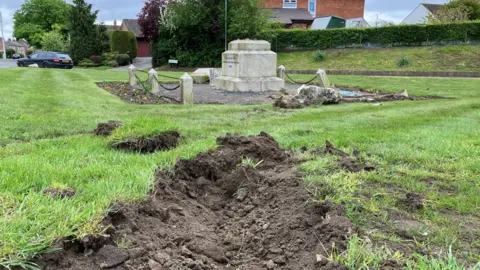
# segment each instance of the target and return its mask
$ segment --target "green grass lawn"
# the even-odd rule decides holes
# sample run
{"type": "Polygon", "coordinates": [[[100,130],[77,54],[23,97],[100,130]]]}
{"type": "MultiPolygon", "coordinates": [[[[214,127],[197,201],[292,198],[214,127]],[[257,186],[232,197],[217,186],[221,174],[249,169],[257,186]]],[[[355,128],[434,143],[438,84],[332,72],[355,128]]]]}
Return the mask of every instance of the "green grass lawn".
{"type": "MultiPolygon", "coordinates": [[[[345,76],[330,76],[333,83],[394,92],[406,88],[411,95],[435,95],[456,97],[452,100],[409,101],[385,103],[381,106],[365,103],[312,107],[300,110],[273,109],[270,105],[143,105],[127,104],[96,86],[94,82],[127,80],[127,72],[86,70],[19,69],[0,69],[0,213],[0,265],[10,265],[30,259],[33,255],[43,252],[58,238],[72,235],[80,237],[100,231],[99,221],[113,202],[142,200],[152,186],[153,172],[156,167],[170,168],[177,158],[190,158],[201,152],[215,147],[215,138],[228,132],[250,135],[264,131],[274,136],[284,148],[296,150],[303,146],[320,148],[327,139],[348,153],[355,149],[365,154],[365,160],[377,168],[374,172],[348,173],[340,169],[332,156],[300,155],[308,160],[298,168],[310,175],[305,180],[326,182],[336,190],[323,199],[345,204],[349,216],[354,223],[365,229],[365,234],[378,243],[412,241],[414,245],[438,251],[450,247],[461,262],[469,265],[480,260],[479,251],[480,194],[480,80],[461,79],[399,78],[345,76]],[[173,150],[146,155],[122,152],[108,148],[109,138],[97,137],[90,133],[99,122],[122,120],[126,134],[146,135],[155,130],[162,130],[166,122],[178,129],[185,138],[181,145],[173,150]],[[394,218],[399,216],[422,221],[428,232],[423,239],[409,240],[401,239],[390,230],[394,218]],[[408,191],[418,192],[426,198],[426,206],[423,210],[409,211],[400,208],[394,203],[408,191]],[[43,196],[41,191],[48,187],[71,187],[77,191],[72,199],[55,199],[43,196]],[[361,214],[356,211],[358,204],[365,210],[361,214]],[[427,177],[436,181],[426,182],[427,177]]],[[[425,261],[428,266],[436,262],[428,257],[414,258],[409,254],[396,255],[403,261],[425,261]]],[[[342,261],[354,267],[360,267],[356,261],[342,261]]],[[[379,255],[382,251],[372,251],[373,256],[379,255]]],[[[168,73],[177,78],[182,73],[168,73]]]]}
{"type": "Polygon", "coordinates": [[[278,65],[284,65],[287,69],[296,70],[315,70],[320,68],[324,69],[341,70],[389,70],[424,71],[480,71],[480,46],[450,46],[440,47],[431,46],[427,47],[386,48],[380,49],[337,49],[325,50],[326,60],[322,62],[318,62],[314,61],[314,57],[315,51],[278,53],[278,65]],[[411,60],[411,65],[407,67],[398,67],[397,62],[404,56],[411,60]]]}

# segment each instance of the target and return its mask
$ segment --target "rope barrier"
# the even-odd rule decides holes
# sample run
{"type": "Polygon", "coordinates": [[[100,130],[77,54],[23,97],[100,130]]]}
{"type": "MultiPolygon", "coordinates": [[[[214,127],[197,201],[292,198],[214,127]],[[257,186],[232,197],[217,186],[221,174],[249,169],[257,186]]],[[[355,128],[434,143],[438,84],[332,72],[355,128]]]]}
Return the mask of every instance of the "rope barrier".
{"type": "Polygon", "coordinates": [[[298,82],[292,79],[289,74],[285,71],[283,71],[287,78],[294,83],[299,84],[308,84],[315,80],[317,78],[316,74],[312,79],[307,82],[298,82]]]}
{"type": "MultiPolygon", "coordinates": [[[[149,92],[150,87],[147,86],[149,81],[149,79],[145,80],[142,80],[137,74],[137,72],[146,73],[144,74],[149,74],[148,72],[141,70],[135,70],[134,74],[137,79],[138,83],[139,81],[140,83],[146,92],[149,92]]],[[[180,88],[180,85],[177,86],[172,88],[168,87],[167,87],[160,82],[156,77],[154,77],[158,84],[164,89],[168,91],[172,91],[176,90],[180,88]]],[[[160,76],[177,80],[179,80],[179,78],[172,77],[158,74],[156,75],[160,76]]]]}
{"type": "Polygon", "coordinates": [[[179,87],[180,89],[180,85],[177,86],[172,88],[164,87],[166,86],[162,85],[163,84],[159,81],[158,80],[156,77],[154,77],[158,84],[164,89],[168,91],[173,91],[178,89],[179,87]]]}

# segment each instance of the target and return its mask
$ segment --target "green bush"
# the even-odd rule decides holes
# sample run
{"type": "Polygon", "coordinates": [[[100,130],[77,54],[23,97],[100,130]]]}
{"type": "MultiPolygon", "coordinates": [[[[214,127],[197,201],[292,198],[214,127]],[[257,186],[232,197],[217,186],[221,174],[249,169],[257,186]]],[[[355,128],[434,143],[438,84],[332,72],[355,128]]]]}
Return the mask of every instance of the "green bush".
{"type": "Polygon", "coordinates": [[[30,49],[27,51],[27,56],[28,56],[34,53],[34,50],[30,49]]]}
{"type": "Polygon", "coordinates": [[[16,53],[15,50],[11,49],[12,48],[7,48],[6,51],[6,57],[9,59],[11,59],[13,55],[14,54],[16,53]]]}
{"type": "Polygon", "coordinates": [[[272,40],[274,46],[280,50],[301,49],[323,49],[360,46],[367,44],[384,47],[407,46],[417,46],[426,44],[440,44],[444,42],[461,41],[461,42],[476,41],[480,40],[480,22],[467,22],[463,23],[439,24],[398,25],[374,28],[352,28],[317,30],[280,30],[276,32],[276,38],[272,40]]]}
{"type": "Polygon", "coordinates": [[[113,31],[111,34],[111,39],[110,44],[112,53],[113,52],[117,52],[121,54],[127,54],[129,51],[133,59],[137,56],[138,46],[135,35],[130,31],[113,31]]]}
{"type": "Polygon", "coordinates": [[[400,67],[407,67],[411,65],[412,61],[412,60],[405,56],[401,57],[397,62],[397,66],[400,67]]]}
{"type": "Polygon", "coordinates": [[[79,67],[86,67],[84,68],[93,67],[97,67],[101,65],[102,64],[98,64],[89,59],[85,59],[81,61],[78,64],[79,67]]]}
{"type": "Polygon", "coordinates": [[[130,57],[126,54],[118,54],[115,59],[119,66],[125,66],[130,64],[130,57]]]}
{"type": "Polygon", "coordinates": [[[115,60],[116,55],[120,54],[117,52],[109,52],[107,53],[103,53],[101,57],[102,62],[103,61],[107,61],[108,62],[114,60],[115,60]]]}
{"type": "Polygon", "coordinates": [[[106,65],[110,66],[114,68],[119,66],[118,62],[114,60],[110,61],[106,64],[106,65]]]}
{"type": "Polygon", "coordinates": [[[3,59],[3,51],[0,51],[0,59],[3,59]]]}
{"type": "MultiPolygon", "coordinates": [[[[167,65],[169,59],[178,59],[180,66],[194,67],[203,66],[219,66],[221,62],[221,55],[224,50],[225,8],[224,1],[204,1],[187,0],[183,1],[175,1],[169,4],[168,10],[159,27],[159,38],[152,43],[152,63],[155,67],[167,65]]],[[[239,39],[273,39],[279,24],[269,22],[270,11],[262,9],[262,0],[229,0],[228,7],[228,41],[239,39]]]]}
{"type": "Polygon", "coordinates": [[[130,55],[132,59],[135,59],[137,57],[138,53],[138,45],[136,37],[134,33],[130,31],[129,34],[129,39],[131,46],[131,51],[130,49],[131,54],[130,55]]]}
{"type": "Polygon", "coordinates": [[[315,51],[314,57],[314,61],[319,62],[321,62],[325,60],[326,59],[326,55],[325,52],[321,51],[317,51],[316,53],[315,51]]]}

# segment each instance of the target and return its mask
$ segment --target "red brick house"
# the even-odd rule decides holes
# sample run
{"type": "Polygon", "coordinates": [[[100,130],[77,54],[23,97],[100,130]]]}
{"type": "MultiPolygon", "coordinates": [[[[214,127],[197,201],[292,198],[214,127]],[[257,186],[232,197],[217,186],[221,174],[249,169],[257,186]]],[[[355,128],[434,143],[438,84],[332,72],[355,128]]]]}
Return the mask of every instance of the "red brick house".
{"type": "Polygon", "coordinates": [[[146,41],[137,20],[135,19],[123,19],[121,25],[120,30],[128,31],[132,31],[136,36],[137,41],[138,45],[138,57],[147,57],[151,56],[150,51],[150,42],[146,41]]]}
{"type": "Polygon", "coordinates": [[[273,10],[276,15],[273,16],[285,23],[288,28],[308,28],[315,18],[331,16],[339,17],[345,19],[364,18],[365,0],[265,0],[265,7],[273,10]]]}

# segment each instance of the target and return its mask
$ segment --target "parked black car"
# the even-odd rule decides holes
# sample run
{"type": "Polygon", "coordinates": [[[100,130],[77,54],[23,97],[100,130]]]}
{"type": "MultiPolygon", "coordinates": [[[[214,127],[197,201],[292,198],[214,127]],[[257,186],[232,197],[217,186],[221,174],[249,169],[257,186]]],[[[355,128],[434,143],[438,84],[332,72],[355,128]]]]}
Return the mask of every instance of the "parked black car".
{"type": "Polygon", "coordinates": [[[12,59],[20,59],[21,57],[21,55],[17,53],[16,53],[12,55],[12,59]]]}
{"type": "Polygon", "coordinates": [[[38,64],[39,67],[44,68],[64,68],[69,69],[73,68],[73,64],[72,60],[70,56],[64,53],[57,52],[43,51],[38,51],[25,58],[19,59],[17,62],[17,66],[22,67],[28,66],[34,64],[38,64]]]}

